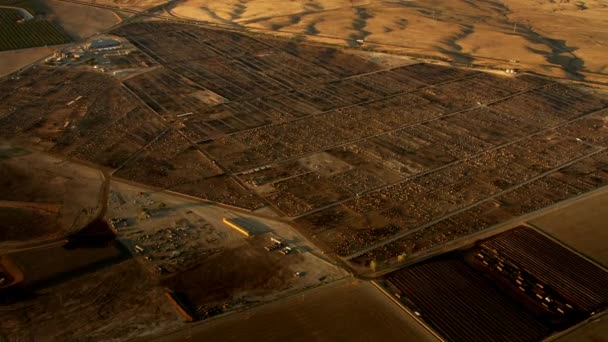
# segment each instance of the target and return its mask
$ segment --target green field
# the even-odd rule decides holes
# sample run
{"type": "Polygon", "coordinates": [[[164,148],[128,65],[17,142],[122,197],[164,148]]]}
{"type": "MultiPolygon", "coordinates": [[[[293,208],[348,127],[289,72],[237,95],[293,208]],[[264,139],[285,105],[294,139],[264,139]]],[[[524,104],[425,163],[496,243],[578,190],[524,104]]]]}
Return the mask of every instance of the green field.
{"type": "Polygon", "coordinates": [[[12,9],[0,8],[0,42],[0,51],[18,49],[41,46],[63,44],[71,41],[71,37],[58,26],[46,20],[34,19],[21,22],[17,22],[23,17],[19,11],[12,9]]]}

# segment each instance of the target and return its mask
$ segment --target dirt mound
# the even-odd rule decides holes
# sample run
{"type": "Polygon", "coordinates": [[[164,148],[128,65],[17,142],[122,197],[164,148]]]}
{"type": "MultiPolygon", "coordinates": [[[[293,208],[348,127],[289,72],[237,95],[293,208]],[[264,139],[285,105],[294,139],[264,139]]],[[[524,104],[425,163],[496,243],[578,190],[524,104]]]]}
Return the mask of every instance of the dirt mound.
{"type": "Polygon", "coordinates": [[[84,228],[68,237],[68,242],[64,247],[68,249],[80,247],[103,247],[116,239],[116,235],[107,222],[100,219],[96,219],[84,228]]]}

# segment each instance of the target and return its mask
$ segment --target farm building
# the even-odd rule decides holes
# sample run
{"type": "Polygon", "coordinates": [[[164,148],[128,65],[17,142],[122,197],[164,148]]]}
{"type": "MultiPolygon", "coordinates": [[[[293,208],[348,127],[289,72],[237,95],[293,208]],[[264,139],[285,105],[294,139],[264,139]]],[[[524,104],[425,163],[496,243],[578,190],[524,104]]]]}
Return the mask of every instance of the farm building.
{"type": "Polygon", "coordinates": [[[95,50],[104,51],[114,50],[120,47],[122,45],[119,41],[111,39],[100,39],[94,41],[89,44],[88,48],[91,49],[95,50]]]}

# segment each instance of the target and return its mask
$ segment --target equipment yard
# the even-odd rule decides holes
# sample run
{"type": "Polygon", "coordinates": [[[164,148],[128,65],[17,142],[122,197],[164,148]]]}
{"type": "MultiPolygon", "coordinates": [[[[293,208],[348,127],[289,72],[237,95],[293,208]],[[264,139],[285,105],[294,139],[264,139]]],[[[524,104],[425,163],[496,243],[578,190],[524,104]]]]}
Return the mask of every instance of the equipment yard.
{"type": "Polygon", "coordinates": [[[152,274],[156,276],[162,284],[178,295],[196,318],[204,318],[224,312],[231,311],[285,296],[286,294],[334,281],[347,276],[346,272],[320,257],[317,249],[286,223],[205,203],[199,203],[173,195],[147,191],[125,183],[113,182],[107,216],[117,230],[122,241],[152,274]],[[265,248],[273,244],[272,240],[281,242],[281,248],[269,251],[265,248]],[[243,229],[238,230],[225,223],[224,217],[243,229]]]}

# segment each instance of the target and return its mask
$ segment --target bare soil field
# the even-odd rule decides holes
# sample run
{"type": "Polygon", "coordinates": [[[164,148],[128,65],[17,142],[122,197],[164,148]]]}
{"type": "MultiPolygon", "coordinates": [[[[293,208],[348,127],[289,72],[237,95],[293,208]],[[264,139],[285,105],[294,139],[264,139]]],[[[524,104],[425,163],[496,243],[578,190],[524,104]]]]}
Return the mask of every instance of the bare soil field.
{"type": "Polygon", "coordinates": [[[75,278],[92,271],[117,263],[126,259],[130,256],[126,249],[115,240],[115,236],[109,232],[109,227],[103,222],[96,222],[67,237],[67,242],[59,246],[34,248],[5,255],[20,269],[24,276],[23,282],[18,285],[19,290],[35,293],[40,289],[56,283],[64,282],[68,279],[75,278]]]}
{"type": "Polygon", "coordinates": [[[211,321],[174,333],[160,335],[154,340],[163,341],[180,341],[184,339],[233,341],[252,340],[278,341],[287,339],[297,341],[324,340],[379,341],[397,341],[401,340],[432,341],[437,340],[415,321],[404,313],[370,283],[349,279],[305,292],[264,306],[211,321]]]}
{"type": "Polygon", "coordinates": [[[608,247],[606,243],[608,240],[608,230],[606,230],[606,224],[608,220],[606,209],[608,206],[608,194],[602,193],[579,202],[559,210],[537,218],[529,222],[564,243],[570,246],[600,263],[608,267],[608,247]]]}
{"type": "Polygon", "coordinates": [[[595,319],[592,320],[580,327],[563,335],[555,339],[555,341],[562,342],[576,342],[580,341],[585,342],[603,342],[607,340],[605,336],[608,336],[608,322],[606,319],[607,313],[604,313],[595,319]]]}
{"type": "Polygon", "coordinates": [[[601,57],[607,53],[606,20],[608,8],[602,1],[557,2],[546,0],[529,1],[521,0],[471,2],[464,0],[446,2],[431,0],[405,1],[377,1],[321,0],[300,2],[294,1],[277,7],[270,0],[239,1],[235,0],[218,3],[210,0],[188,0],[177,3],[170,12],[177,17],[195,19],[247,30],[286,37],[353,47],[361,46],[356,40],[364,40],[363,48],[367,49],[446,59],[458,63],[522,68],[543,74],[595,81],[606,81],[606,66],[601,57]]]}
{"type": "Polygon", "coordinates": [[[165,2],[164,0],[80,0],[84,3],[88,3],[96,5],[109,6],[121,8],[126,8],[136,10],[143,10],[147,9],[151,7],[157,6],[165,2]]]}
{"type": "Polygon", "coordinates": [[[0,214],[3,218],[2,223],[2,249],[19,242],[60,238],[86,225],[98,215],[102,207],[101,200],[103,188],[103,175],[94,169],[66,161],[62,159],[11,144],[4,143],[0,145],[0,204],[0,214]]]}
{"type": "Polygon", "coordinates": [[[51,341],[79,341],[123,339],[154,333],[163,329],[179,326],[178,316],[167,300],[156,278],[136,261],[132,260],[128,249],[116,240],[116,234],[104,220],[95,220],[62,240],[42,246],[25,246],[14,252],[0,256],[3,268],[8,266],[9,275],[18,278],[7,286],[0,287],[0,337],[8,341],[29,339],[51,341]]]}
{"type": "Polygon", "coordinates": [[[49,55],[57,49],[64,47],[62,44],[58,46],[46,47],[38,47],[26,49],[4,51],[0,52],[0,77],[7,75],[41,59],[44,57],[49,55]]]}
{"type": "Polygon", "coordinates": [[[26,238],[32,238],[39,237],[59,232],[58,221],[58,213],[54,213],[46,211],[33,209],[16,208],[15,207],[0,207],[0,240],[5,241],[20,240],[26,238]]]}
{"type": "Polygon", "coordinates": [[[152,335],[163,330],[181,326],[180,318],[165,298],[163,291],[148,273],[141,268],[137,261],[131,260],[74,278],[46,288],[40,291],[38,296],[10,305],[0,307],[0,336],[10,341],[29,340],[60,341],[125,340],[135,336],[152,335]]]}
{"type": "Polygon", "coordinates": [[[403,303],[419,313],[423,320],[431,325],[445,338],[451,340],[511,340],[533,341],[545,337],[554,332],[564,330],[604,310],[606,304],[608,273],[530,228],[518,227],[477,243],[469,249],[433,258],[392,273],[387,277],[388,287],[403,303]]]}
{"type": "Polygon", "coordinates": [[[121,18],[113,12],[109,10],[97,7],[83,6],[78,4],[55,0],[42,0],[43,5],[48,8],[48,15],[54,20],[61,25],[62,28],[75,39],[79,40],[90,37],[115,25],[121,22],[121,18]]]}

